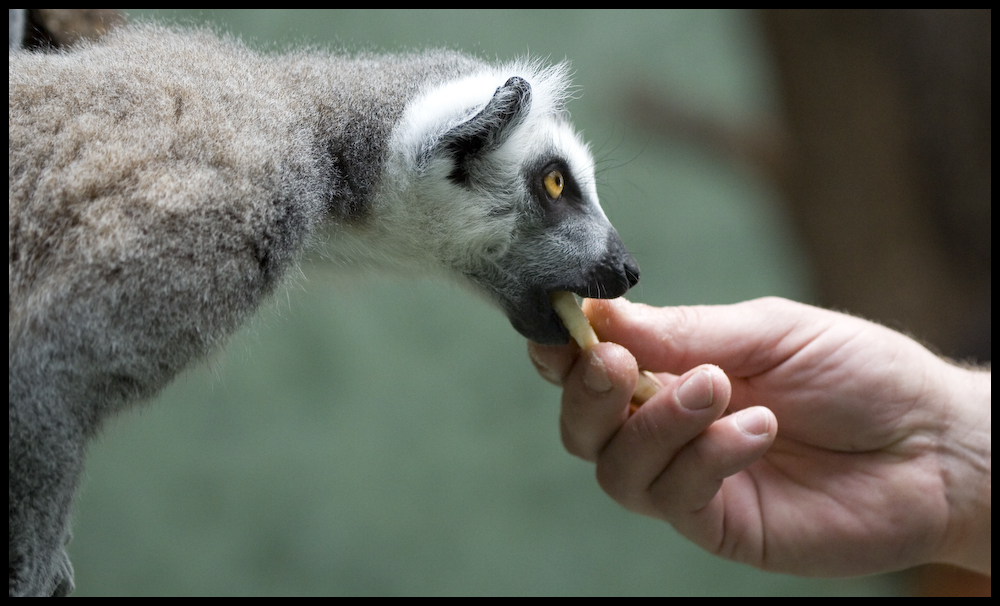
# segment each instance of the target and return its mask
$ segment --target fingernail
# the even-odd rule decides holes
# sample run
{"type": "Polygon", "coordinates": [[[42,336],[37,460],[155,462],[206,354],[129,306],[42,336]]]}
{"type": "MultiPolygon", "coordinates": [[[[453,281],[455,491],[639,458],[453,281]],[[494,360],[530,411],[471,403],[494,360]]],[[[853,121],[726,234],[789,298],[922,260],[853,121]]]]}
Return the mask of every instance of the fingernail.
{"type": "Polygon", "coordinates": [[[712,378],[710,372],[703,369],[690,377],[677,389],[677,397],[681,406],[690,410],[701,410],[710,407],[713,401],[713,391],[712,378]]]}
{"type": "Polygon", "coordinates": [[[583,376],[583,382],[586,387],[592,391],[599,393],[603,393],[609,391],[612,385],[607,373],[606,367],[599,357],[592,351],[587,351],[583,354],[586,365],[583,376]]]}
{"type": "Polygon", "coordinates": [[[743,432],[752,436],[758,436],[767,434],[769,427],[769,415],[763,410],[759,408],[749,408],[738,413],[736,420],[738,425],[743,432]]]}
{"type": "Polygon", "coordinates": [[[528,349],[529,357],[539,374],[546,380],[558,386],[562,386],[562,377],[554,370],[546,364],[539,358],[535,348],[529,345],[528,349]]]}

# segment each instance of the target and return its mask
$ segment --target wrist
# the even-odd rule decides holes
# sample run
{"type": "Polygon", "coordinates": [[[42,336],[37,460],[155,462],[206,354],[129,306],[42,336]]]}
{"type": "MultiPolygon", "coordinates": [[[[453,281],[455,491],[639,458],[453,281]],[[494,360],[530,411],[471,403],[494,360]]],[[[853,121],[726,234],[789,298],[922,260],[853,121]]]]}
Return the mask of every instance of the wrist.
{"type": "Polygon", "coordinates": [[[950,411],[942,452],[942,467],[949,506],[948,536],[941,554],[941,561],[991,575],[991,371],[964,369],[949,364],[948,383],[950,387],[947,403],[950,411]]]}

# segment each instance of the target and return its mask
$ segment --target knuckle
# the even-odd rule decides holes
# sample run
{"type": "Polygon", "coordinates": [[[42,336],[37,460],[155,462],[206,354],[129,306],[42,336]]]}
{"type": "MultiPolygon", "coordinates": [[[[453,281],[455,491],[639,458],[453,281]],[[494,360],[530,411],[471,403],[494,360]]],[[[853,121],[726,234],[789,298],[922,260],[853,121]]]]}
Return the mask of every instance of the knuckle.
{"type": "Polygon", "coordinates": [[[687,343],[698,336],[703,329],[702,309],[697,306],[678,306],[669,309],[673,316],[669,322],[664,323],[658,335],[660,343],[665,347],[671,347],[678,343],[687,343]]]}

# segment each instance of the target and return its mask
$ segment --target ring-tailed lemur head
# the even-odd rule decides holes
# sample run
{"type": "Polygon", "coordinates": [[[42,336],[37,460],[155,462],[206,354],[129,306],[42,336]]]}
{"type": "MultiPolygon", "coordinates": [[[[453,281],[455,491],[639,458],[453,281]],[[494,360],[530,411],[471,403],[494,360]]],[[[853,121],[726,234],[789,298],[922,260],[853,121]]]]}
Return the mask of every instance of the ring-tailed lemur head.
{"type": "Polygon", "coordinates": [[[408,241],[422,243],[418,250],[404,244],[407,254],[464,278],[486,294],[503,309],[516,330],[533,341],[551,344],[566,343],[569,335],[549,304],[549,292],[563,290],[594,298],[617,298],[638,282],[639,268],[598,204],[591,153],[568,123],[565,104],[570,92],[565,64],[541,70],[537,65],[520,64],[485,71],[430,90],[409,103],[391,138],[387,178],[392,190],[383,191],[384,211],[392,215],[393,234],[409,234],[408,241]]]}

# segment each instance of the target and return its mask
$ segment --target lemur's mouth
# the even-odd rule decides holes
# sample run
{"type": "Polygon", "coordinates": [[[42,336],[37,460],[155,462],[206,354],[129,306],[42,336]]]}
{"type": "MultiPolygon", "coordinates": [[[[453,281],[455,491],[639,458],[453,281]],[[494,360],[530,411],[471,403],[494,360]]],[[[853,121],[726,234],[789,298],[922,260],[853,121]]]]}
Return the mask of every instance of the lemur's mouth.
{"type": "Polygon", "coordinates": [[[570,334],[551,305],[550,296],[552,292],[568,291],[586,298],[594,298],[609,299],[621,296],[637,283],[639,275],[638,269],[634,262],[629,266],[623,267],[621,275],[614,280],[606,282],[589,282],[584,284],[568,285],[533,290],[512,310],[508,309],[507,315],[514,328],[525,337],[537,343],[549,345],[563,345],[569,342],[570,334]]]}
{"type": "Polygon", "coordinates": [[[570,337],[568,332],[552,307],[549,298],[550,289],[534,289],[519,301],[511,301],[509,306],[505,305],[505,311],[512,326],[524,337],[537,343],[549,345],[557,345],[566,344],[570,337]]]}

